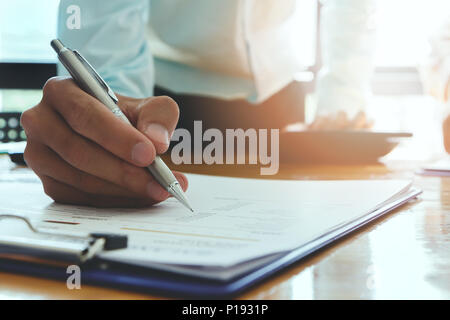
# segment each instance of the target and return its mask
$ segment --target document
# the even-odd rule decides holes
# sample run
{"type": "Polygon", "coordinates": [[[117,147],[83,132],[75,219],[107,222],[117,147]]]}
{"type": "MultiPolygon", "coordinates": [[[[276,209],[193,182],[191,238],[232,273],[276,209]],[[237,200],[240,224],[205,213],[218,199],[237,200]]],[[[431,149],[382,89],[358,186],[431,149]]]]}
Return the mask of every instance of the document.
{"type": "Polygon", "coordinates": [[[297,181],[233,178],[188,174],[189,188],[187,194],[196,213],[191,213],[172,198],[150,208],[131,209],[127,208],[107,209],[57,204],[45,195],[39,182],[30,178],[25,178],[22,174],[17,181],[10,177],[3,176],[0,182],[0,196],[3,213],[27,215],[37,227],[43,230],[72,233],[105,232],[127,234],[129,238],[129,248],[102,253],[101,258],[185,273],[221,278],[227,278],[282,255],[371,212],[408,192],[412,182],[403,180],[337,181],[297,181]]]}
{"type": "Polygon", "coordinates": [[[427,175],[440,176],[450,176],[450,156],[446,155],[446,156],[436,161],[429,163],[423,167],[421,171],[419,171],[419,174],[427,175]]]}

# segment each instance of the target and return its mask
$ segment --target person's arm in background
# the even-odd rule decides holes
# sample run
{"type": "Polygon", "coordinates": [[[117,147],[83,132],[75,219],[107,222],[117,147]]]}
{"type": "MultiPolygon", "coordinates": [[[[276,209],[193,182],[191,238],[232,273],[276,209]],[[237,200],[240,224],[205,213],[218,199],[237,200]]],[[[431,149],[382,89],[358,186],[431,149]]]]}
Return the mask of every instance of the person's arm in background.
{"type": "Polygon", "coordinates": [[[375,25],[374,21],[375,5],[375,0],[320,0],[322,4],[320,34],[321,41],[322,67],[319,73],[317,83],[317,108],[315,121],[310,125],[310,129],[358,129],[370,127],[371,123],[366,117],[364,111],[370,95],[370,79],[373,68],[373,56],[375,49],[375,25]]]}
{"type": "Polygon", "coordinates": [[[431,49],[432,49],[428,60],[421,70],[425,91],[435,97],[440,101],[446,104],[445,109],[445,114],[443,124],[443,135],[445,150],[450,153],[450,17],[440,29],[437,34],[430,39],[431,49]]]}
{"type": "MultiPolygon", "coordinates": [[[[152,95],[153,81],[152,59],[145,39],[145,31],[148,14],[148,0],[127,1],[115,0],[101,1],[79,0],[62,0],[60,4],[59,25],[59,37],[69,47],[79,50],[116,92],[120,93],[119,105],[134,126],[129,126],[118,119],[96,99],[81,90],[70,78],[58,77],[48,80],[43,89],[43,98],[39,104],[23,113],[21,121],[27,135],[27,144],[24,156],[27,163],[42,180],[45,192],[57,202],[98,206],[144,206],[165,200],[169,195],[153,178],[145,167],[154,161],[155,155],[167,151],[169,139],[175,128],[179,114],[178,106],[172,99],[165,97],[144,98],[152,95]],[[81,28],[72,30],[66,29],[67,9],[71,5],[79,5],[81,16],[81,28]]],[[[175,173],[183,189],[187,189],[187,179],[181,174],[175,173]]]]}

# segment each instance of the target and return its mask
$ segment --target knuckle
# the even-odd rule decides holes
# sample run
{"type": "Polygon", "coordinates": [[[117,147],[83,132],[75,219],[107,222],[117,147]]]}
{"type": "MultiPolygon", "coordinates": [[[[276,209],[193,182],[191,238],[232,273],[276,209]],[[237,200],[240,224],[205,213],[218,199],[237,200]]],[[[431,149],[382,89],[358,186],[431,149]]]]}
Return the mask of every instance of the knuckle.
{"type": "Polygon", "coordinates": [[[28,166],[32,167],[33,163],[34,163],[33,159],[33,155],[32,148],[30,146],[30,142],[27,142],[24,152],[23,157],[24,155],[24,159],[28,166]]]}
{"type": "Polygon", "coordinates": [[[29,136],[30,136],[35,125],[35,124],[38,120],[36,113],[35,107],[34,107],[23,112],[20,119],[20,123],[21,125],[24,129],[28,137],[29,136]]]}
{"type": "Polygon", "coordinates": [[[40,148],[36,145],[31,142],[32,141],[27,141],[27,143],[23,154],[24,160],[28,167],[32,169],[38,175],[43,172],[46,171],[47,166],[45,161],[43,159],[40,148]]]}
{"type": "Polygon", "coordinates": [[[43,97],[44,99],[53,95],[57,92],[60,84],[58,77],[53,77],[49,79],[48,79],[44,85],[43,90],[43,97]]]}

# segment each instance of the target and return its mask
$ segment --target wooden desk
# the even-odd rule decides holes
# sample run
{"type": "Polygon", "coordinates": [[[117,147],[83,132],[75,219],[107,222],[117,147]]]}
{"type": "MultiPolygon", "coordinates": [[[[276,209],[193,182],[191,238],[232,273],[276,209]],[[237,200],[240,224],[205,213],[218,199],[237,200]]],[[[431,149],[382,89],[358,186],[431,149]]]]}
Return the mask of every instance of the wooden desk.
{"type": "MultiPolygon", "coordinates": [[[[356,166],[282,166],[278,175],[273,178],[300,179],[372,179],[395,178],[414,178],[417,186],[422,188],[424,192],[419,199],[399,209],[339,242],[300,262],[259,285],[239,297],[243,299],[389,299],[393,298],[406,299],[412,298],[423,299],[435,298],[442,299],[450,299],[450,178],[440,177],[426,177],[414,175],[414,171],[419,167],[419,163],[403,162],[390,162],[386,165],[356,166]]],[[[68,290],[63,282],[54,281],[12,274],[0,273],[0,299],[154,299],[158,297],[129,292],[82,285],[81,290],[68,290]]],[[[179,169],[197,173],[205,172],[216,174],[239,176],[256,176],[259,169],[253,168],[244,168],[193,166],[179,169]]]]}

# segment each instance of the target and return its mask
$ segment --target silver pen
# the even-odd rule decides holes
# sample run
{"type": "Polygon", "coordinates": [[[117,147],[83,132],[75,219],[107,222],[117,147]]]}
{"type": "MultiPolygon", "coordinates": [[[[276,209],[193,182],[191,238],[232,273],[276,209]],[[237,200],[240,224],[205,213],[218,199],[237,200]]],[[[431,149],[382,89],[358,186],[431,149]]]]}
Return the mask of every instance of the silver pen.
{"type": "MultiPolygon", "coordinates": [[[[89,63],[76,51],[65,47],[60,40],[56,39],[51,41],[51,45],[58,55],[60,61],[68,71],[74,80],[80,87],[83,90],[99,100],[101,102],[119,118],[125,122],[131,125],[128,119],[123,113],[117,104],[118,99],[112,90],[89,63]]],[[[147,167],[157,182],[186,207],[193,212],[193,210],[188,201],[179,183],[171,171],[159,156],[156,156],[154,161],[147,167]]]]}

